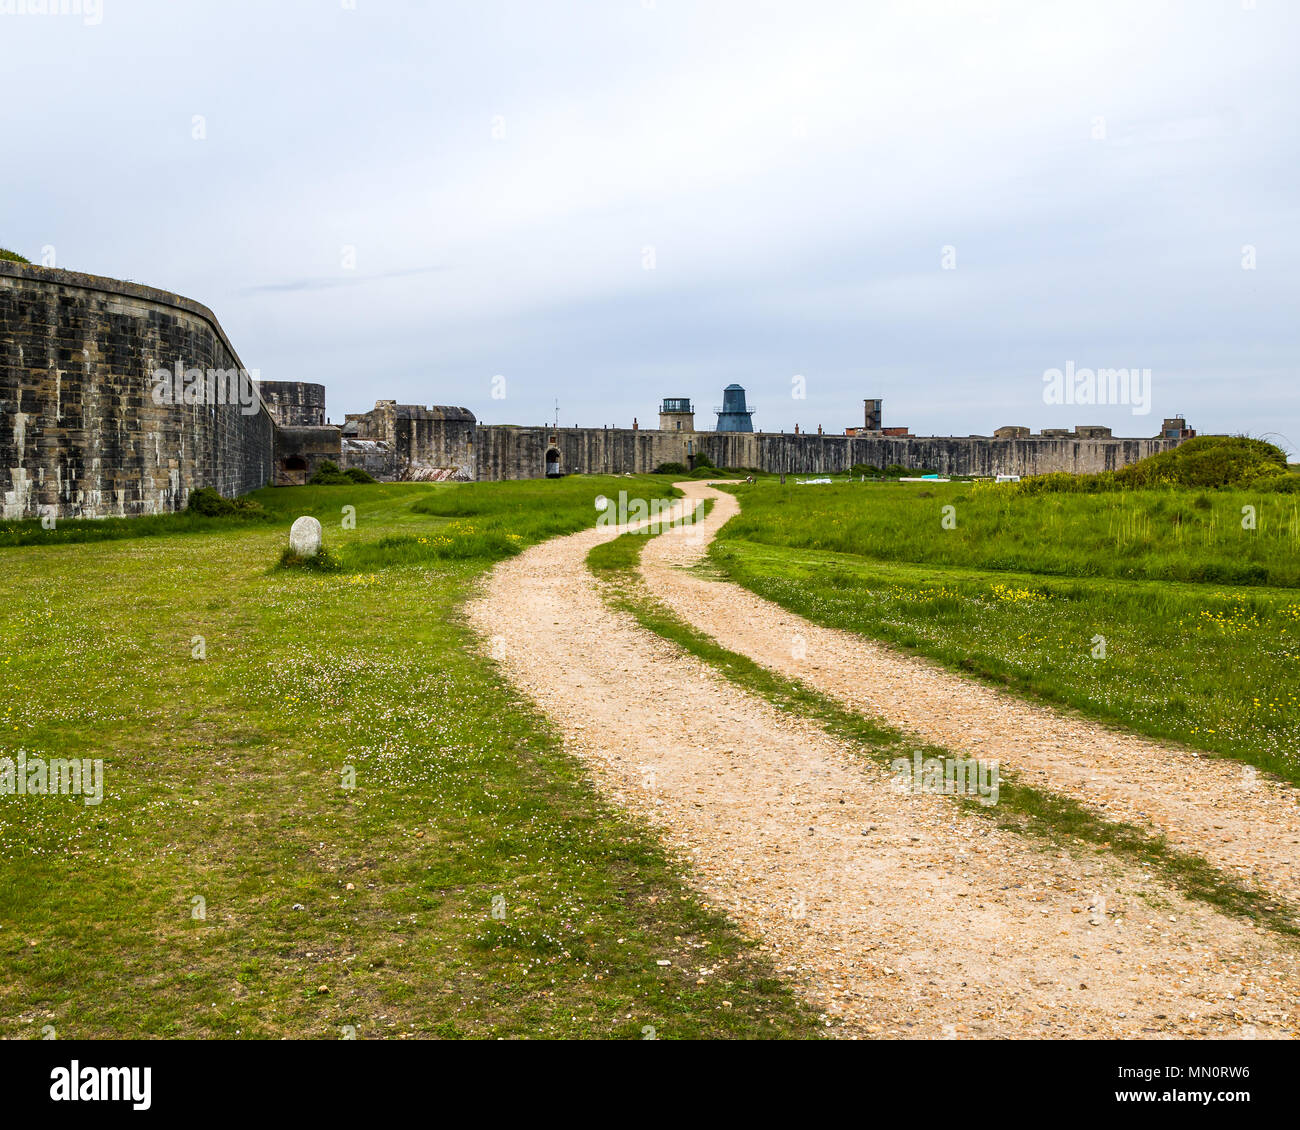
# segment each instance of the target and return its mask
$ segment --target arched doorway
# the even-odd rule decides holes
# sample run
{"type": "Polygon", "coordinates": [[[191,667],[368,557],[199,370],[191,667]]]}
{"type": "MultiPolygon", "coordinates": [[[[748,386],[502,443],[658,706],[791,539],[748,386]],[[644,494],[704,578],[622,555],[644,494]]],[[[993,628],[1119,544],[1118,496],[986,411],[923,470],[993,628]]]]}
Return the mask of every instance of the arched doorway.
{"type": "Polygon", "coordinates": [[[551,447],[546,451],[545,458],[545,471],[546,477],[554,478],[561,477],[561,456],[559,451],[556,447],[551,447]]]}

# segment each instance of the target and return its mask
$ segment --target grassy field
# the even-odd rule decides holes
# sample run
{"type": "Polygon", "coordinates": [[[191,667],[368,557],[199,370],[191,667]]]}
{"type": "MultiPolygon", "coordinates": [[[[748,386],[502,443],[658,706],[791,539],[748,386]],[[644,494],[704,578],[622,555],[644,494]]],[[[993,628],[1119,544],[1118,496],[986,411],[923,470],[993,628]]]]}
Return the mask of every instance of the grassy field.
{"type": "Polygon", "coordinates": [[[1091,716],[1252,764],[1300,784],[1300,601],[1294,496],[1170,490],[1108,494],[1020,495],[956,484],[782,486],[766,482],[738,488],[743,512],[725,527],[711,551],[711,563],[727,577],[819,623],[882,639],[1049,702],[1074,706],[1091,716]],[[1256,530],[1241,529],[1241,508],[1256,505],[1256,530]],[[943,526],[944,506],[954,507],[955,529],[943,526]]]}
{"type": "Polygon", "coordinates": [[[1097,494],[1021,494],[1009,486],[987,483],[835,484],[818,486],[780,485],[769,480],[744,488],[744,511],[726,527],[724,537],[803,549],[826,550],[879,560],[1078,577],[1111,577],[1242,585],[1300,586],[1300,495],[1247,491],[1146,490],[1097,494]],[[1243,528],[1244,507],[1254,507],[1254,529],[1243,528]]]}
{"type": "Polygon", "coordinates": [[[700,906],[648,832],[603,805],[542,717],[510,692],[456,611],[490,563],[539,538],[592,523],[594,495],[634,486],[660,496],[663,483],[593,477],[550,483],[307,487],[257,493],[272,519],[88,543],[2,549],[0,754],[103,759],[105,799],[91,807],[75,796],[0,796],[0,1037],[120,1037],[713,1036],[811,1035],[817,1024],[724,919],[700,906]],[[331,573],[276,568],[291,517],[318,515],[339,567],[331,573]],[[356,507],[356,530],[340,528],[345,506],[356,507]]]}

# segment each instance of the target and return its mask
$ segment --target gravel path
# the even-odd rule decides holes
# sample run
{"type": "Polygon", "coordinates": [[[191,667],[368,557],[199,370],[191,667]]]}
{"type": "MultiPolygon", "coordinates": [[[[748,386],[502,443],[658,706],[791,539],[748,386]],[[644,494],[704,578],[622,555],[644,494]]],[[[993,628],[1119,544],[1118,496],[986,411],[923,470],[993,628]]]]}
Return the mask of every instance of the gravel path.
{"type": "MultiPolygon", "coordinates": [[[[761,944],[778,970],[822,1012],[834,1033],[845,1036],[1010,1037],[1294,1036],[1300,1027],[1300,950],[1238,920],[1226,918],[1101,853],[1048,851],[938,797],[898,792],[887,775],[815,726],[738,690],[711,669],[608,607],[583,562],[588,549],[620,531],[606,528],[552,540],[496,567],[466,612],[506,674],[552,718],[598,788],[624,809],[647,820],[686,865],[693,884],[761,944]]],[[[710,976],[706,965],[688,975],[710,976]]]]}
{"type": "Polygon", "coordinates": [[[859,712],[880,717],[920,738],[959,753],[998,761],[1028,784],[1073,797],[1109,819],[1125,821],[1164,834],[1172,845],[1199,855],[1249,885],[1278,894],[1300,907],[1300,809],[1296,790],[1234,761],[1209,757],[1125,733],[1012,696],[847,631],[822,628],[736,585],[709,581],[672,567],[697,563],[717,529],[740,509],[736,496],[696,482],[677,484],[691,498],[715,498],[711,514],[683,537],[686,526],[651,540],[643,554],[643,574],[657,597],[682,617],[726,646],[788,676],[796,677],[859,712]]]}

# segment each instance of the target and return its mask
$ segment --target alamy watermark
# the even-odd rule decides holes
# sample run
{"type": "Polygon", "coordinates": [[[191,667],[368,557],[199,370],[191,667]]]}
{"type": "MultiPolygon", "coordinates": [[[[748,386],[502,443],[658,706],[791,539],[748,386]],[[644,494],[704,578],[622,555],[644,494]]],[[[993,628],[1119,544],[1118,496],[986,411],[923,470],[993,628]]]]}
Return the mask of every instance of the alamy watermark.
{"type": "Polygon", "coordinates": [[[175,367],[154,369],[151,375],[153,381],[152,400],[158,406],[235,405],[243,415],[256,415],[262,404],[255,386],[260,376],[260,370],[185,368],[183,361],[178,358],[175,367]]]}
{"type": "Polygon", "coordinates": [[[620,491],[616,505],[604,495],[596,496],[595,505],[598,512],[596,523],[597,528],[627,525],[631,523],[646,523],[639,528],[627,532],[657,534],[674,525],[690,527],[701,519],[704,503],[701,499],[693,510],[683,508],[680,516],[676,516],[677,501],[667,499],[629,499],[627,491],[620,491]]]}
{"type": "Polygon", "coordinates": [[[1043,372],[1043,403],[1050,405],[1071,405],[1130,406],[1133,415],[1148,415],[1151,410],[1151,368],[1096,369],[1076,368],[1074,361],[1067,361],[1064,370],[1053,368],[1043,372]]]}
{"type": "Polygon", "coordinates": [[[103,759],[77,759],[29,757],[25,750],[19,750],[16,757],[0,757],[0,797],[12,795],[80,795],[88,807],[100,804],[103,798],[103,759]]]}
{"type": "Polygon", "coordinates": [[[84,26],[99,26],[103,19],[103,0],[0,0],[0,16],[26,15],[31,16],[81,16],[84,26]]]}
{"type": "Polygon", "coordinates": [[[893,759],[891,765],[895,787],[902,791],[923,794],[958,796],[977,796],[981,804],[989,807],[998,803],[1000,789],[999,762],[995,760],[925,757],[917,750],[910,760],[902,757],[893,759]]]}
{"type": "Polygon", "coordinates": [[[151,1067],[99,1067],[82,1064],[73,1058],[67,1067],[60,1066],[51,1069],[49,1095],[51,1102],[81,1101],[131,1103],[133,1109],[143,1111],[151,1108],[151,1067]]]}

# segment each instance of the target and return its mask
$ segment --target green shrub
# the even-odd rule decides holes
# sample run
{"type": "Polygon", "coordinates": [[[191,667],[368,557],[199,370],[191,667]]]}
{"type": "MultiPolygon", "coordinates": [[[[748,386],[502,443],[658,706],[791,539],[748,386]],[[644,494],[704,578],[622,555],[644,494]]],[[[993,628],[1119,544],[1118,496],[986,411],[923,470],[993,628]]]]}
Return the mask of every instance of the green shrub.
{"type": "Polygon", "coordinates": [[[1272,485],[1262,489],[1292,491],[1300,488],[1281,485],[1287,477],[1286,455],[1273,444],[1243,436],[1205,436],[1191,438],[1172,450],[1158,453],[1116,470],[1084,475],[1060,473],[1028,477],[1015,486],[1016,493],[1031,495],[1059,492],[1094,492],[1169,487],[1219,489],[1252,486],[1266,478],[1272,485]]]}
{"type": "Polygon", "coordinates": [[[694,456],[694,469],[712,469],[716,466],[707,454],[702,452],[694,456]]]}
{"type": "Polygon", "coordinates": [[[879,476],[881,473],[881,469],[871,464],[860,463],[852,465],[849,472],[851,476],[879,476]]]}
{"type": "Polygon", "coordinates": [[[679,462],[666,462],[656,467],[654,474],[671,474],[675,475],[688,473],[688,468],[683,464],[679,462]]]}
{"type": "Polygon", "coordinates": [[[889,464],[884,471],[885,476],[897,478],[908,474],[910,469],[900,464],[889,464]]]}
{"type": "Polygon", "coordinates": [[[1250,487],[1264,492],[1277,493],[1300,493],[1300,475],[1292,473],[1285,473],[1279,475],[1265,476],[1252,483],[1250,487]]]}
{"type": "Polygon", "coordinates": [[[30,260],[15,252],[0,247],[0,260],[16,262],[30,265],[30,260]]]}
{"type": "Polygon", "coordinates": [[[259,503],[247,498],[229,499],[222,496],[214,488],[204,487],[191,491],[187,503],[187,510],[206,517],[216,517],[237,514],[259,513],[263,509],[259,503]]]}
{"type": "Polygon", "coordinates": [[[330,460],[323,460],[308,481],[308,485],[349,485],[377,482],[374,478],[361,468],[350,468],[342,471],[337,464],[330,460]]]}
{"type": "Polygon", "coordinates": [[[345,485],[350,482],[335,462],[328,460],[323,460],[307,481],[308,485],[345,485]]]}

